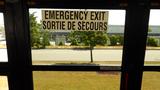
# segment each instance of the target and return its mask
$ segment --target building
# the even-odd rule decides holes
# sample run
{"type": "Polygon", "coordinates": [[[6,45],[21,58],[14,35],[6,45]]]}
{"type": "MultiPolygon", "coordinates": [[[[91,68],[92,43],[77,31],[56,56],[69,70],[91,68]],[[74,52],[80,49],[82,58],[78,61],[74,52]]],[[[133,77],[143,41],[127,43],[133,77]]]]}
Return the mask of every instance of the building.
{"type": "MultiPolygon", "coordinates": [[[[70,45],[68,38],[67,40],[67,35],[71,32],[69,31],[57,31],[53,32],[50,33],[52,33],[51,36],[51,40],[50,38],[51,42],[51,45],[59,45],[59,43],[63,43],[65,45],[70,45]]],[[[124,27],[125,29],[124,25],[110,25],[109,24],[107,33],[109,36],[114,35],[122,35],[123,37],[124,33],[124,27]]],[[[148,31],[148,37],[152,37],[157,38],[158,42],[158,45],[160,45],[160,26],[156,25],[153,25],[148,27],[152,30],[150,31],[148,31]]]]}

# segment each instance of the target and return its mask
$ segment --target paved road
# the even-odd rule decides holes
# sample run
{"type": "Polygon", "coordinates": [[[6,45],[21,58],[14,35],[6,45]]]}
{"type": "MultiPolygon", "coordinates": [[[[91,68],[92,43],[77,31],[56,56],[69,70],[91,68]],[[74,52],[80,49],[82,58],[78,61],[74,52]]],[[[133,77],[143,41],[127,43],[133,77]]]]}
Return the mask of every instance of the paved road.
{"type": "MultiPolygon", "coordinates": [[[[44,49],[40,50],[32,50],[32,56],[33,60],[45,60],[49,61],[56,60],[61,61],[59,60],[64,61],[86,61],[90,60],[90,51],[88,50],[70,50],[64,49],[66,50],[50,49],[44,49]]],[[[117,49],[111,50],[113,49],[108,49],[104,50],[93,50],[93,55],[94,61],[121,61],[122,59],[122,50],[117,49]]],[[[146,54],[145,60],[148,61],[160,61],[160,50],[148,50],[147,49],[146,54]]]]}
{"type": "MultiPolygon", "coordinates": [[[[41,60],[49,61],[54,61],[52,60],[57,61],[89,61],[90,59],[90,51],[88,50],[79,50],[63,49],[41,49],[37,50],[32,50],[32,59],[35,61],[43,61],[41,60]]],[[[111,50],[113,49],[106,49],[104,50],[93,50],[94,61],[121,61],[122,59],[122,50],[117,49],[111,50]]],[[[145,60],[148,61],[160,61],[160,50],[148,50],[147,49],[146,54],[145,60]]],[[[7,61],[7,53],[6,49],[0,49],[0,61],[2,62],[7,61]]]]}
{"type": "Polygon", "coordinates": [[[7,62],[8,61],[7,50],[5,49],[0,49],[0,62],[7,62]]]}
{"type": "MultiPolygon", "coordinates": [[[[67,49],[63,50],[61,49],[62,50],[54,49],[56,50],[51,49],[45,50],[46,49],[42,50],[32,50],[32,56],[33,60],[46,60],[51,61],[49,60],[65,61],[89,61],[90,59],[90,50],[71,50],[67,49]]],[[[117,61],[121,60],[122,56],[122,51],[120,50],[93,50],[93,55],[94,61],[103,61],[108,60],[117,61]]]]}

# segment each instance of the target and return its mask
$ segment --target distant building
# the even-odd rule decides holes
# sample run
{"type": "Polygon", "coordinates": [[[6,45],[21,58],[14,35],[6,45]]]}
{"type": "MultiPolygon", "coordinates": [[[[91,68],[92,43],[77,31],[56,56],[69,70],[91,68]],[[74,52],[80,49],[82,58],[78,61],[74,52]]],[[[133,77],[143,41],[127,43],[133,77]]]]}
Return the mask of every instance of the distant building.
{"type": "MultiPolygon", "coordinates": [[[[65,45],[69,45],[69,40],[67,39],[67,35],[71,32],[69,31],[55,31],[50,33],[53,33],[51,34],[51,38],[50,41],[51,39],[51,44],[54,45],[59,45],[59,43],[63,43],[65,45]]],[[[124,27],[125,29],[124,25],[109,25],[108,27],[107,34],[110,35],[122,35],[123,37],[124,33],[124,27]]],[[[148,33],[148,37],[154,37],[158,39],[159,39],[159,46],[160,44],[160,26],[150,26],[148,27],[152,30],[149,32],[148,33]]]]}

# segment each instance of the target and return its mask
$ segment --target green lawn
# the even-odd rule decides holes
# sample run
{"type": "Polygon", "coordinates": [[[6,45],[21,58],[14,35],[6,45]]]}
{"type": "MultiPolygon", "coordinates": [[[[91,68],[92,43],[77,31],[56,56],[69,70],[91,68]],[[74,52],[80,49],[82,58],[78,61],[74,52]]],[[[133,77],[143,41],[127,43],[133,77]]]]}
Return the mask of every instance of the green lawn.
{"type": "MultiPolygon", "coordinates": [[[[44,71],[35,71],[33,72],[34,86],[34,90],[119,90],[120,86],[120,79],[121,73],[119,72],[97,72],[68,72],[48,71],[42,72],[44,71]]],[[[142,85],[142,90],[160,90],[160,72],[144,72],[143,76],[142,85]]],[[[33,64],[72,64],[91,64],[90,62],[67,62],[63,61],[65,62],[34,62],[33,64]]],[[[107,61],[105,62],[97,62],[91,63],[94,64],[116,64],[121,65],[121,62],[107,61]]],[[[146,61],[148,62],[145,62],[146,65],[160,65],[160,62],[146,61]]]]}
{"type": "MultiPolygon", "coordinates": [[[[115,72],[59,72],[55,71],[57,72],[50,71],[52,72],[46,71],[45,72],[39,71],[35,71],[33,72],[34,86],[34,90],[119,90],[120,84],[120,75],[122,74],[115,72]]],[[[160,72],[145,72],[144,75],[143,79],[142,90],[160,90],[160,72]]]]}
{"type": "Polygon", "coordinates": [[[160,90],[160,72],[145,72],[143,73],[142,86],[142,90],[160,90]]]}
{"type": "MultiPolygon", "coordinates": [[[[47,64],[51,65],[54,64],[52,65],[57,64],[107,64],[105,65],[109,64],[113,64],[121,66],[121,63],[123,62],[119,61],[95,61],[92,63],[91,63],[88,61],[40,61],[36,60],[32,62],[34,66],[35,65],[42,65],[40,64],[45,65],[46,64],[47,66],[47,64]]],[[[143,64],[148,65],[160,65],[160,61],[145,61],[145,63],[143,64]]]]}
{"type": "Polygon", "coordinates": [[[120,75],[119,73],[109,74],[100,74],[96,72],[35,72],[33,73],[34,77],[34,82],[35,90],[118,90],[119,88],[120,75]]]}

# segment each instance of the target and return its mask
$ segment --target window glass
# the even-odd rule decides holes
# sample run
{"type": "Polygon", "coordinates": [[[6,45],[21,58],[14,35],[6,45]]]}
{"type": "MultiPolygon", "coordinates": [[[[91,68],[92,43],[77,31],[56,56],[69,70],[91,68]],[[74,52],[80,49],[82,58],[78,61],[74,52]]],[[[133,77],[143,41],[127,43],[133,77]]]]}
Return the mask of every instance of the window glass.
{"type": "Polygon", "coordinates": [[[142,90],[159,90],[160,88],[160,81],[159,83],[160,79],[160,72],[145,72],[143,73],[142,86],[142,90]]]}
{"type": "Polygon", "coordinates": [[[0,90],[9,90],[8,85],[8,83],[7,76],[0,76],[0,90]]]}
{"type": "Polygon", "coordinates": [[[31,38],[32,56],[32,60],[33,64],[49,64],[70,63],[74,64],[85,63],[90,63],[90,62],[98,64],[114,64],[121,65],[122,58],[123,38],[124,30],[125,14],[125,10],[116,10],[86,9],[29,9],[30,13],[30,32],[31,38]]]}
{"type": "Polygon", "coordinates": [[[6,43],[5,33],[4,24],[3,14],[1,12],[0,15],[0,59],[1,57],[0,62],[7,62],[8,60],[7,52],[6,43]]]}
{"type": "Polygon", "coordinates": [[[160,11],[158,8],[157,10],[153,9],[150,11],[149,25],[148,29],[148,33],[146,47],[145,61],[145,65],[160,65],[160,54],[159,56],[160,50],[160,19],[159,17],[160,11]]]}
{"type": "Polygon", "coordinates": [[[53,72],[45,71],[47,72],[39,71],[34,71],[33,74],[34,86],[34,90],[119,90],[120,82],[120,73],[118,72],[65,72],[57,71],[53,72]]]}

